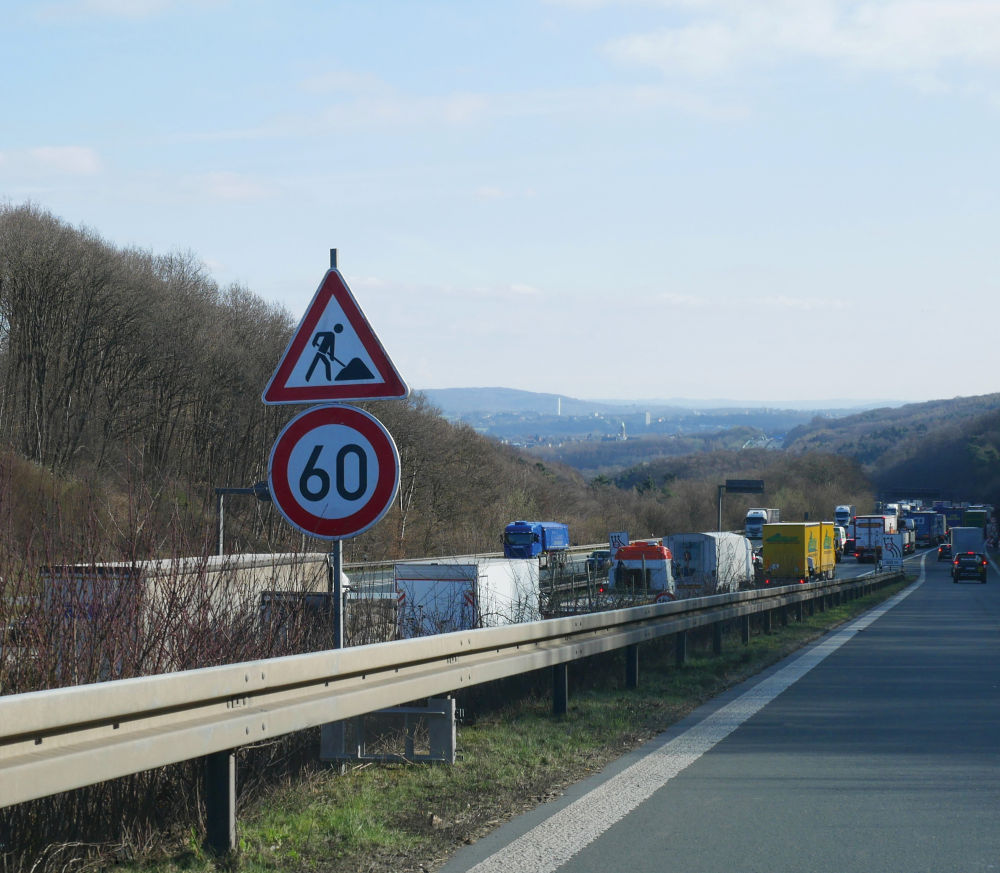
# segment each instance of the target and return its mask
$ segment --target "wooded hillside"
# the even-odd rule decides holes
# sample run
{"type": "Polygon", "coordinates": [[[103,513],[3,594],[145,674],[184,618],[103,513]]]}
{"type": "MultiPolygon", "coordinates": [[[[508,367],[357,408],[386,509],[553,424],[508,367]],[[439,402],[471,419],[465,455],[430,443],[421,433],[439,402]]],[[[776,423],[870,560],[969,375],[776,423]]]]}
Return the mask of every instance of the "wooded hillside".
{"type": "Polygon", "coordinates": [[[1000,504],[1000,393],[905,405],[899,408],[874,410],[833,420],[822,419],[792,431],[785,442],[786,451],[798,454],[821,451],[849,457],[858,462],[880,492],[899,491],[906,488],[937,492],[941,498],[1000,504]]]}

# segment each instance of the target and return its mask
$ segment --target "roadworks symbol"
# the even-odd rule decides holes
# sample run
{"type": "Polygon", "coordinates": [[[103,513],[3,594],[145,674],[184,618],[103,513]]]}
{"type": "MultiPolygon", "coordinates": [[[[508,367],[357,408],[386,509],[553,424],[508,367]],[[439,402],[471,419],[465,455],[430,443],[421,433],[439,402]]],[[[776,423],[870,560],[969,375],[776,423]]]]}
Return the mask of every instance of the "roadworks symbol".
{"type": "Polygon", "coordinates": [[[354,356],[346,364],[336,356],[336,339],[344,330],[344,324],[337,322],[330,331],[318,331],[312,336],[311,345],[316,351],[305,377],[306,383],[312,383],[314,376],[320,368],[326,383],[337,382],[370,380],[376,377],[360,357],[354,356]]]}

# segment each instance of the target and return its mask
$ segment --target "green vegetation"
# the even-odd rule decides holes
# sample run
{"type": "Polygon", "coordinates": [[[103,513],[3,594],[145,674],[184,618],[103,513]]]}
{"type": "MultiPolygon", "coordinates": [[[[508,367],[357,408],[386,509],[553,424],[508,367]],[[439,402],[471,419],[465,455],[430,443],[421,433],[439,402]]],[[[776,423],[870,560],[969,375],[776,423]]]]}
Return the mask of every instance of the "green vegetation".
{"type": "MultiPolygon", "coordinates": [[[[620,652],[570,667],[577,681],[566,717],[551,716],[551,704],[543,690],[551,679],[547,673],[539,676],[534,692],[481,715],[474,724],[460,727],[458,738],[460,759],[455,766],[390,764],[355,766],[340,775],[336,769],[314,770],[302,779],[272,789],[240,814],[240,869],[246,871],[325,871],[390,871],[432,869],[465,843],[472,842],[511,817],[559,795],[563,789],[663,731],[704,702],[777,661],[829,630],[901,590],[902,582],[877,593],[786,625],[776,624],[771,633],[754,635],[745,647],[734,632],[726,636],[722,656],[712,656],[708,636],[690,650],[685,666],[676,667],[671,637],[641,648],[639,689],[623,689],[624,660],[620,652]]],[[[207,873],[231,861],[217,862],[186,844],[138,866],[124,865],[120,873],[207,873]]]]}

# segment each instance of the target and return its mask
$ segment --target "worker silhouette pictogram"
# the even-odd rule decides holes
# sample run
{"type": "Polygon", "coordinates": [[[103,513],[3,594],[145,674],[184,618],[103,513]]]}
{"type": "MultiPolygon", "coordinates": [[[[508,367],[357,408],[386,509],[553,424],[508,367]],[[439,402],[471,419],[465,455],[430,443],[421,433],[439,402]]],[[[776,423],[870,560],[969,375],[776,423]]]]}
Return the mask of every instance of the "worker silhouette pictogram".
{"type": "Polygon", "coordinates": [[[335,356],[336,335],[342,333],[344,329],[344,324],[336,323],[331,331],[318,331],[313,337],[311,343],[316,349],[316,353],[305,377],[306,381],[310,381],[317,367],[322,365],[327,382],[338,381],[350,381],[365,380],[375,378],[370,370],[360,358],[354,357],[346,364],[335,356]],[[332,363],[337,363],[341,367],[334,376],[332,363]]]}

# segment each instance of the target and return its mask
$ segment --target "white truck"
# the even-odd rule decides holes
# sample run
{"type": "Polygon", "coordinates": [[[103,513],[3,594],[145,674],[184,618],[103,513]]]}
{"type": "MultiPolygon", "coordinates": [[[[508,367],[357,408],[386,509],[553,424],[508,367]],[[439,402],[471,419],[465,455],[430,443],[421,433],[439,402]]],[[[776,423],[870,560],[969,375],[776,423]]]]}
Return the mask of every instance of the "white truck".
{"type": "Polygon", "coordinates": [[[763,524],[780,523],[780,509],[776,508],[749,508],[745,518],[745,536],[751,540],[761,541],[763,534],[763,524]]]}
{"type": "Polygon", "coordinates": [[[851,523],[856,514],[856,507],[853,505],[848,505],[836,505],[834,513],[834,523],[842,527],[846,530],[850,529],[851,523]]]}
{"type": "Polygon", "coordinates": [[[677,597],[694,597],[736,591],[752,587],[754,579],[753,548],[749,539],[739,534],[724,532],[705,532],[676,534],[665,537],[665,543],[672,554],[672,574],[677,597]]]}
{"type": "Polygon", "coordinates": [[[886,535],[898,533],[898,518],[893,514],[888,515],[859,515],[855,517],[854,529],[855,535],[854,554],[858,562],[870,562],[875,563],[884,546],[886,535]]]}
{"type": "Polygon", "coordinates": [[[958,526],[950,529],[953,558],[961,552],[973,552],[985,555],[986,550],[983,529],[978,527],[958,526]]]}
{"type": "Polygon", "coordinates": [[[401,639],[485,627],[492,627],[541,619],[539,561],[501,558],[467,558],[448,558],[396,563],[394,572],[398,609],[398,631],[401,639]]]}
{"type": "Polygon", "coordinates": [[[912,518],[904,517],[898,518],[898,532],[903,535],[903,550],[904,554],[910,554],[916,551],[916,523],[912,518]]]}
{"type": "Polygon", "coordinates": [[[660,539],[634,541],[615,549],[609,573],[609,586],[614,592],[616,602],[644,602],[676,599],[677,595],[672,570],[672,557],[670,549],[660,539]]]}

